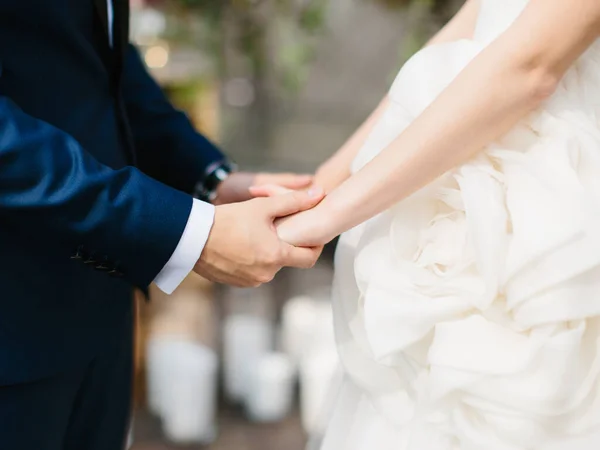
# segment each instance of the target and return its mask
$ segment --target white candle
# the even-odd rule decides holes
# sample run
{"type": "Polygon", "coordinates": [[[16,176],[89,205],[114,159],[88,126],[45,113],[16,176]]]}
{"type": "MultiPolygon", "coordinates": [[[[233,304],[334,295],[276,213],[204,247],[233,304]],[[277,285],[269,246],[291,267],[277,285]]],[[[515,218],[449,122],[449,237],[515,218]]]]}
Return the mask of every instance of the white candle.
{"type": "Polygon", "coordinates": [[[166,336],[158,336],[148,340],[146,349],[147,373],[147,394],[149,410],[154,414],[160,417],[162,416],[164,402],[167,395],[167,388],[169,380],[169,376],[168,369],[170,365],[172,337],[166,336]]]}
{"type": "Polygon", "coordinates": [[[287,355],[280,353],[268,353],[262,356],[252,371],[250,382],[250,389],[247,394],[245,404],[248,415],[251,420],[258,422],[275,422],[283,420],[291,411],[293,403],[295,374],[294,365],[287,355]]]}
{"type": "Polygon", "coordinates": [[[251,370],[258,362],[262,356],[273,348],[273,327],[270,321],[264,318],[247,315],[233,315],[226,318],[223,329],[224,371],[225,392],[229,400],[242,403],[245,399],[249,386],[251,370]]]}
{"type": "Polygon", "coordinates": [[[331,303],[328,301],[316,301],[314,307],[314,321],[311,334],[312,338],[308,352],[314,351],[314,348],[321,349],[326,348],[333,351],[336,347],[333,323],[333,313],[331,303]]]}
{"type": "Polygon", "coordinates": [[[300,296],[288,300],[283,307],[282,313],[281,334],[281,344],[282,350],[290,356],[295,362],[299,362],[308,347],[312,341],[312,333],[315,323],[315,315],[316,313],[315,302],[312,298],[305,296],[300,296]]]}
{"type": "Polygon", "coordinates": [[[328,420],[331,407],[332,395],[336,389],[334,381],[339,367],[339,359],[334,347],[324,347],[323,349],[314,351],[304,357],[300,367],[300,406],[302,423],[308,434],[318,434],[323,432],[328,420]]]}
{"type": "Polygon", "coordinates": [[[162,409],[163,423],[165,435],[172,441],[179,444],[195,443],[206,444],[213,442],[216,436],[215,422],[216,412],[217,372],[218,361],[214,351],[193,342],[173,341],[170,348],[171,352],[170,365],[167,370],[168,376],[168,385],[166,391],[167,397],[163,400],[162,409]]]}
{"type": "Polygon", "coordinates": [[[133,446],[134,439],[133,428],[133,424],[132,424],[128,433],[126,448],[127,449],[131,448],[132,444],[133,446]]]}

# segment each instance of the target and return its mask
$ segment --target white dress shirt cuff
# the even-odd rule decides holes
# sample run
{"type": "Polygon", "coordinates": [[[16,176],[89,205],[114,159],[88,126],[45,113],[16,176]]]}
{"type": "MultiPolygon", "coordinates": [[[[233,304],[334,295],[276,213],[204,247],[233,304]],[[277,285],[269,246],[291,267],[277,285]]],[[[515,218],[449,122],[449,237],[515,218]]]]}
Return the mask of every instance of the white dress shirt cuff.
{"type": "Polygon", "coordinates": [[[171,294],[181,283],[192,270],[200,257],[206,243],[213,224],[215,210],[214,206],[193,198],[193,204],[185,229],[175,250],[169,260],[154,280],[155,284],[166,294],[171,294]]]}

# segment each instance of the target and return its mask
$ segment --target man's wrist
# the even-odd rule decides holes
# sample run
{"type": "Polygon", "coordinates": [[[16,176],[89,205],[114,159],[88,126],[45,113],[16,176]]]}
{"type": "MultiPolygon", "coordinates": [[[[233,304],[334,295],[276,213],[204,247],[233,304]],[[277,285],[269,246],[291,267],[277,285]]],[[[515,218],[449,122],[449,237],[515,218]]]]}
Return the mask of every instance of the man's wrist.
{"type": "Polygon", "coordinates": [[[203,178],[196,186],[193,194],[195,198],[209,203],[213,203],[216,200],[218,188],[229,176],[237,170],[237,168],[235,164],[227,160],[221,160],[213,163],[207,167],[203,178]]]}
{"type": "Polygon", "coordinates": [[[204,202],[194,199],[192,205],[185,229],[175,250],[166,264],[154,280],[157,286],[165,293],[171,294],[183,280],[192,270],[203,252],[206,245],[213,226],[215,214],[215,207],[204,202]]]}

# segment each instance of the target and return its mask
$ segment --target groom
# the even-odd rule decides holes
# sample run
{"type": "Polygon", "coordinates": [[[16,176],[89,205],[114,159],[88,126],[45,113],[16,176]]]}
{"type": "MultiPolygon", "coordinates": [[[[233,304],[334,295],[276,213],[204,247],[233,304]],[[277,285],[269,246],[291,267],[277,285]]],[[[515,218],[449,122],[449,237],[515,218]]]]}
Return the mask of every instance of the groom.
{"type": "MultiPolygon", "coordinates": [[[[217,148],[194,131],[188,120],[171,106],[146,71],[138,54],[128,42],[128,0],[0,0],[0,450],[117,450],[123,447],[129,414],[132,366],[132,285],[144,289],[152,282],[170,294],[192,269],[214,281],[249,287],[270,280],[282,266],[309,267],[316,261],[318,250],[292,248],[278,239],[273,226],[273,219],[315,206],[321,194],[298,193],[274,199],[247,200],[247,187],[258,180],[251,174],[235,173],[217,148]],[[215,207],[194,197],[201,199],[232,204],[215,207]]],[[[300,189],[311,182],[305,177],[265,175],[263,181],[300,189]]]]}

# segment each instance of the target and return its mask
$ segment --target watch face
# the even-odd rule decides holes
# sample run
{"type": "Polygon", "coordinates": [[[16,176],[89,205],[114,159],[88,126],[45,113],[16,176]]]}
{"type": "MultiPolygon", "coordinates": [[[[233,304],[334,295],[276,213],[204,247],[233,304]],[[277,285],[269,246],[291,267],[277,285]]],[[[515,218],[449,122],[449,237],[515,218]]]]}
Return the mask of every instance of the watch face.
{"type": "Polygon", "coordinates": [[[221,167],[216,170],[214,174],[217,179],[221,181],[225,180],[228,177],[229,173],[228,171],[221,167]]]}

